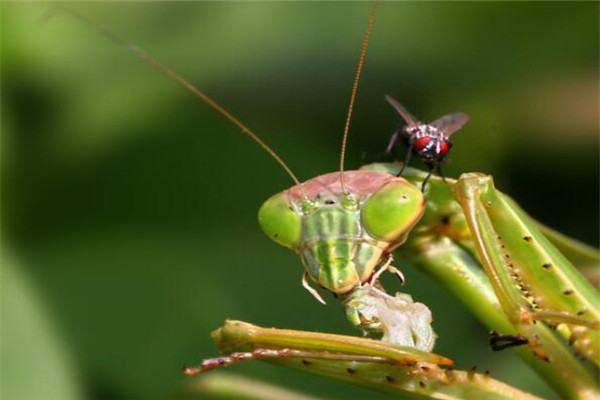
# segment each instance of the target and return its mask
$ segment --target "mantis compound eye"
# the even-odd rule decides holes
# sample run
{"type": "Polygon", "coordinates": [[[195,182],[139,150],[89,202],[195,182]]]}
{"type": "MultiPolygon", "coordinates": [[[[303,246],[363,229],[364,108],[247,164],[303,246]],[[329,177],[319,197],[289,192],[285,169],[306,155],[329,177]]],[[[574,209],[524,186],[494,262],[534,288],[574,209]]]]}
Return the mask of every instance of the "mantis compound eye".
{"type": "Polygon", "coordinates": [[[423,195],[419,189],[402,178],[398,178],[392,182],[388,183],[370,197],[362,208],[362,221],[368,233],[375,239],[392,243],[403,240],[406,235],[419,220],[424,212],[425,207],[425,203],[423,195]]]}
{"type": "Polygon", "coordinates": [[[285,193],[279,193],[268,199],[261,207],[258,213],[258,217],[259,223],[264,233],[275,242],[283,246],[294,250],[298,245],[300,241],[302,224],[300,216],[293,208],[285,193]]]}

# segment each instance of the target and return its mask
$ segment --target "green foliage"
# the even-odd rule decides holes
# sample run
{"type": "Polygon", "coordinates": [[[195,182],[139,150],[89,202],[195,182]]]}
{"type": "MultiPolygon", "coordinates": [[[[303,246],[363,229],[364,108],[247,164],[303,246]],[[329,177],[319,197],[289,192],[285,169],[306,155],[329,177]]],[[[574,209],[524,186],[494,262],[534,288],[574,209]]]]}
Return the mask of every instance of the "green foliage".
{"type": "Polygon", "coordinates": [[[52,322],[52,317],[27,278],[21,266],[7,255],[3,254],[1,273],[2,277],[2,329],[1,355],[2,384],[0,391],[1,397],[6,399],[23,400],[44,398],[50,400],[75,400],[81,398],[83,392],[72,356],[72,348],[65,342],[52,322]],[[35,377],[35,384],[27,384],[31,377],[35,377]]]}

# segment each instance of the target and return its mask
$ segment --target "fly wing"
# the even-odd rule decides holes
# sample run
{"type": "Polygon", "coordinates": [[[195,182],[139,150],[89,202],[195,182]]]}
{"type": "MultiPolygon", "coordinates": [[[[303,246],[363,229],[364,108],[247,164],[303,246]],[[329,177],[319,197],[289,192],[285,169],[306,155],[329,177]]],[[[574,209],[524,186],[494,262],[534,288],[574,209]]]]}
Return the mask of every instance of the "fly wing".
{"type": "Polygon", "coordinates": [[[468,114],[461,112],[450,114],[441,117],[437,119],[429,124],[442,131],[448,137],[461,128],[468,122],[470,118],[468,114]]]}
{"type": "Polygon", "coordinates": [[[411,114],[396,100],[390,96],[386,94],[385,98],[392,106],[402,117],[406,123],[409,127],[413,127],[422,123],[411,114]]]}

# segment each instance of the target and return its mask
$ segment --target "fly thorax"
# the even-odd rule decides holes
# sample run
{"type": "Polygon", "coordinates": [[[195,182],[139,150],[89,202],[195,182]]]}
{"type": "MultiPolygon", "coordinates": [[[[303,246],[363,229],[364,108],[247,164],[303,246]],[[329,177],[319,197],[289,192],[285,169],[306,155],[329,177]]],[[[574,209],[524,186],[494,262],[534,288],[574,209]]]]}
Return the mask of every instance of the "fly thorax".
{"type": "Polygon", "coordinates": [[[303,264],[313,280],[323,287],[335,293],[345,293],[367,279],[371,274],[389,243],[375,240],[366,231],[361,221],[360,203],[341,197],[319,199],[319,205],[311,212],[302,216],[302,236],[300,242],[299,251],[303,264]]]}

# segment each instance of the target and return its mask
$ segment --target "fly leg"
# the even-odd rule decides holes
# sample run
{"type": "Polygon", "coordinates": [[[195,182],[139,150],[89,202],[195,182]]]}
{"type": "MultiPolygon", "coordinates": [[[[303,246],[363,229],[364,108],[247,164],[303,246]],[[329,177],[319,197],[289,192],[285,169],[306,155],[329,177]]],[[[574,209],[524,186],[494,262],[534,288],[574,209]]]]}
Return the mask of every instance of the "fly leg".
{"type": "MultiPolygon", "coordinates": [[[[390,140],[386,149],[386,154],[391,154],[397,142],[401,139],[401,135],[403,134],[402,130],[398,130],[391,136],[390,140]]],[[[413,149],[413,142],[411,139],[408,145],[407,152],[403,163],[399,171],[395,176],[401,176],[404,170],[410,161],[413,149]]]]}
{"type": "Polygon", "coordinates": [[[426,163],[426,165],[428,169],[428,173],[423,181],[421,185],[421,191],[424,193],[427,182],[428,182],[432,175],[434,170],[434,165],[429,163],[426,163]]]}
{"type": "Polygon", "coordinates": [[[407,151],[404,162],[403,163],[399,171],[396,176],[401,176],[405,169],[408,165],[410,161],[412,155],[413,149],[413,145],[412,140],[408,146],[407,151]]]}
{"type": "Polygon", "coordinates": [[[449,184],[442,170],[441,163],[442,162],[438,162],[436,166],[437,171],[439,176],[441,177],[443,182],[448,185],[449,184]]]}

